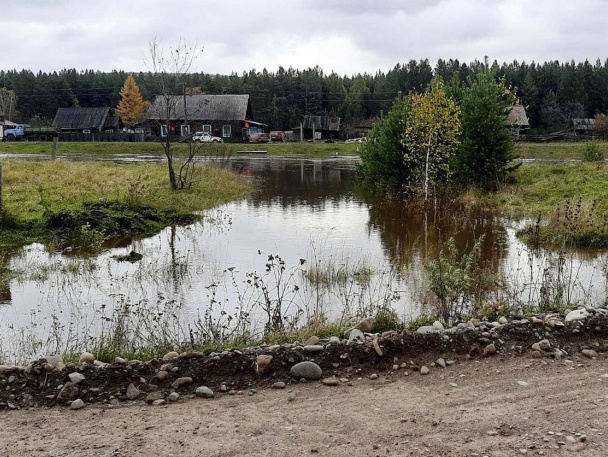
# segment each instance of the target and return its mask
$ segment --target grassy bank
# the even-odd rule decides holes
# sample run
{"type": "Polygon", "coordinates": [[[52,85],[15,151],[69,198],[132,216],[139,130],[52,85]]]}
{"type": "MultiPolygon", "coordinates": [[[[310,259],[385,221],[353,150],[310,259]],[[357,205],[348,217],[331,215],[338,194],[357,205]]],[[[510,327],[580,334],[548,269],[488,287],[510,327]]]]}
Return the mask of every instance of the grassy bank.
{"type": "MultiPolygon", "coordinates": [[[[361,144],[346,144],[342,142],[334,143],[270,143],[254,144],[244,143],[202,144],[195,145],[202,155],[237,155],[239,151],[266,151],[270,155],[303,155],[313,157],[319,157],[351,155],[357,155],[360,150],[361,144]]],[[[66,142],[58,144],[58,155],[72,155],[76,154],[89,155],[106,155],[119,154],[157,156],[163,156],[163,148],[157,143],[93,142],[66,142]]],[[[0,143],[0,154],[43,154],[50,155],[52,151],[52,144],[48,142],[16,142],[8,143],[0,143]]],[[[189,146],[185,144],[175,144],[176,151],[185,150],[189,146]]]]}
{"type": "Polygon", "coordinates": [[[92,210],[96,204],[107,209],[106,217],[129,218],[127,210],[146,215],[153,223],[148,229],[153,230],[159,225],[167,224],[172,219],[179,220],[195,211],[209,208],[225,202],[243,197],[250,191],[250,186],[244,179],[224,170],[201,167],[197,168],[192,189],[185,191],[173,191],[169,188],[166,165],[157,163],[121,164],[102,162],[66,162],[62,161],[46,162],[12,160],[3,162],[3,214],[0,220],[2,235],[0,246],[16,245],[38,240],[45,241],[49,235],[44,229],[59,228],[50,226],[52,217],[62,214],[65,219],[78,220],[75,213],[92,210]],[[118,201],[119,206],[107,204],[118,201]],[[145,211],[137,209],[146,207],[145,211]]]}
{"type": "MultiPolygon", "coordinates": [[[[538,159],[561,160],[578,160],[582,159],[587,142],[569,142],[547,143],[530,143],[522,142],[515,145],[515,154],[523,159],[538,159]]],[[[597,142],[599,148],[608,158],[608,142],[597,142]]]]}

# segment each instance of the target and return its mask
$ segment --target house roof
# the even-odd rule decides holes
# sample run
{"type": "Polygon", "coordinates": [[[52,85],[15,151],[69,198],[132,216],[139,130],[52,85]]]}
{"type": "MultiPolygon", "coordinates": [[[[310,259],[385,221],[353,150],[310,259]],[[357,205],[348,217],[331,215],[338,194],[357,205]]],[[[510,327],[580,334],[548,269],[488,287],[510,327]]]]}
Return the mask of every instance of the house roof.
{"type": "Polygon", "coordinates": [[[218,95],[194,94],[185,96],[181,95],[157,96],[147,114],[147,119],[158,120],[165,118],[168,106],[171,120],[180,120],[185,118],[184,99],[186,104],[187,110],[186,114],[189,121],[223,121],[246,120],[248,114],[249,104],[249,95],[218,95]]]}
{"type": "Polygon", "coordinates": [[[106,119],[108,117],[110,109],[109,107],[104,107],[100,108],[59,108],[53,121],[52,126],[64,130],[75,130],[92,129],[103,130],[106,119]]]}
{"type": "Polygon", "coordinates": [[[336,131],[340,131],[341,120],[339,117],[321,116],[317,116],[307,115],[304,117],[303,128],[306,129],[312,129],[314,125],[314,130],[336,131]]]}
{"type": "Polygon", "coordinates": [[[524,107],[520,105],[512,106],[505,122],[505,124],[512,126],[522,126],[529,127],[529,122],[524,107]]]}
{"type": "Polygon", "coordinates": [[[573,120],[572,118],[573,127],[578,130],[592,130],[594,127],[595,119],[591,118],[574,118],[573,120]]]}

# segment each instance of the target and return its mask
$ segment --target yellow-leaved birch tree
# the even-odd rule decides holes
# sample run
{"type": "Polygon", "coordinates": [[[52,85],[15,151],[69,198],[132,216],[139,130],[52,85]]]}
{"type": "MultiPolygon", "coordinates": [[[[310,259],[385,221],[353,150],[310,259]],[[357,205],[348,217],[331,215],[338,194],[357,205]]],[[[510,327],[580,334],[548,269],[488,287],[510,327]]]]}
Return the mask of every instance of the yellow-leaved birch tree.
{"type": "Polygon", "coordinates": [[[459,118],[460,110],[456,103],[446,94],[445,85],[441,78],[437,77],[432,80],[429,90],[423,94],[410,96],[410,110],[402,142],[405,147],[406,160],[414,166],[415,181],[422,185],[424,200],[427,201],[429,194],[429,187],[436,187],[441,184],[447,184],[449,177],[449,160],[456,153],[459,144],[460,122],[459,118]]]}

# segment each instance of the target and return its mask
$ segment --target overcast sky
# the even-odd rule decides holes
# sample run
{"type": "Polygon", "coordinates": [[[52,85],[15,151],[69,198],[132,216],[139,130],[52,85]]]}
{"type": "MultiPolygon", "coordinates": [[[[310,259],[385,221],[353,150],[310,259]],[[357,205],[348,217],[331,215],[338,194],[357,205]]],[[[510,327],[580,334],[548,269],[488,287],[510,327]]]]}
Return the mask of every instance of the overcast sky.
{"type": "Polygon", "coordinates": [[[155,0],[26,0],[17,3],[0,0],[0,4],[6,3],[0,18],[0,28],[3,34],[3,49],[0,53],[0,69],[58,71],[64,68],[137,71],[146,70],[145,62],[149,60],[148,45],[155,37],[166,46],[174,45],[181,39],[204,49],[195,66],[194,71],[224,74],[266,69],[274,72],[281,66],[302,69],[318,65],[327,73],[334,71],[341,75],[386,71],[398,64],[427,57],[433,66],[438,58],[459,60],[467,62],[487,56],[500,62],[517,60],[526,62],[604,60],[608,57],[608,0],[273,0],[265,1],[155,0]]]}

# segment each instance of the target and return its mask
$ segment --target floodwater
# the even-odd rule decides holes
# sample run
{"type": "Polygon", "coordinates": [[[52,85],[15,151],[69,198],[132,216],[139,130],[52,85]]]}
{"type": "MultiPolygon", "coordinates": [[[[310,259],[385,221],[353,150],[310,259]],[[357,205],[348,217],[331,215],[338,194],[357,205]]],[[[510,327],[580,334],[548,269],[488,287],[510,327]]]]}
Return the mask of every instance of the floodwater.
{"type": "MultiPolygon", "coordinates": [[[[478,255],[473,261],[483,267],[464,280],[474,282],[484,276],[474,297],[490,307],[513,303],[522,310],[554,301],[577,303],[603,303],[606,296],[606,254],[586,251],[563,252],[531,251],[514,236],[522,221],[508,221],[491,211],[434,204],[425,209],[398,201],[374,198],[357,188],[355,176],[356,158],[317,159],[241,157],[229,160],[228,167],[255,180],[256,190],[250,197],[205,212],[201,221],[187,226],[169,227],[150,238],[127,242],[96,257],[82,258],[47,251],[41,245],[30,245],[8,256],[8,267],[18,273],[14,279],[0,285],[0,361],[24,361],[43,354],[81,350],[95,340],[117,334],[117,326],[129,326],[129,333],[144,342],[147,334],[175,342],[216,337],[228,338],[236,323],[251,321],[250,329],[260,331],[269,320],[280,318],[294,325],[322,319],[333,320],[352,315],[364,315],[389,305],[403,318],[413,318],[437,301],[430,291],[429,266],[451,242],[459,259],[479,242],[478,255]],[[115,257],[134,251],[144,256],[136,263],[119,262],[115,257]]],[[[471,295],[456,297],[463,304],[471,295]]]]}

